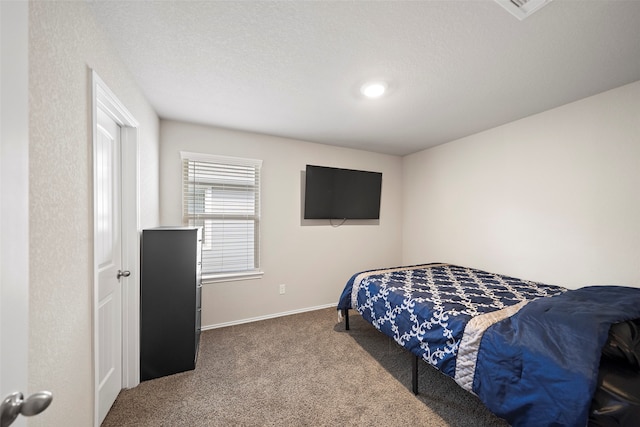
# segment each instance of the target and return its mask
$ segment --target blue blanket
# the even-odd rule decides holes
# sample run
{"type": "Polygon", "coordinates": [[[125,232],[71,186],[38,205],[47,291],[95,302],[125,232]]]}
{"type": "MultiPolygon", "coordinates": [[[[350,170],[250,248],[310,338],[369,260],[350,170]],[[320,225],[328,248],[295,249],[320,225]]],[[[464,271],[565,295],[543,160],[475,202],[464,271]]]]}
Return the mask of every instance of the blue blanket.
{"type": "Polygon", "coordinates": [[[640,317],[640,289],[621,287],[594,287],[571,291],[561,288],[447,264],[426,265],[367,271],[353,275],[347,283],[338,303],[338,310],[354,308],[371,324],[403,346],[457,381],[462,387],[478,395],[489,409],[515,426],[585,426],[590,402],[596,385],[600,354],[611,324],[640,317]]]}
{"type": "Polygon", "coordinates": [[[491,411],[505,419],[513,426],[569,426],[584,427],[587,423],[590,403],[597,384],[598,369],[602,349],[607,340],[609,328],[613,323],[640,318],[640,289],[614,286],[592,286],[570,291],[551,298],[544,298],[528,303],[514,315],[493,325],[484,332],[478,353],[473,390],[491,411]]]}

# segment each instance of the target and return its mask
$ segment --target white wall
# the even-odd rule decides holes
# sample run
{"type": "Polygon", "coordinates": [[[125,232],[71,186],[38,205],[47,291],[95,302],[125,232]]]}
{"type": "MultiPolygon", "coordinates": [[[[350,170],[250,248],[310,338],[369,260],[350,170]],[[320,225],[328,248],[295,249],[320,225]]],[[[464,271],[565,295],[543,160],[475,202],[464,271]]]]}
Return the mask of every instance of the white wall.
{"type": "Polygon", "coordinates": [[[435,261],[450,262],[573,288],[593,284],[617,284],[640,286],[640,81],[601,94],[409,156],[404,158],[404,197],[403,262],[408,263],[435,261]]]}
{"type": "Polygon", "coordinates": [[[203,288],[203,327],[217,325],[336,303],[346,281],[354,272],[383,265],[397,265],[401,260],[402,209],[401,198],[402,158],[250,133],[162,120],[160,125],[161,143],[161,224],[166,225],[181,225],[181,150],[230,156],[262,159],[262,195],[261,246],[263,279],[206,284],[203,288]],[[383,183],[380,225],[354,225],[348,221],[345,225],[335,228],[323,221],[321,225],[301,225],[301,196],[302,174],[307,163],[383,172],[383,183]],[[286,293],[281,296],[278,291],[278,284],[286,284],[286,293]]]}
{"type": "Polygon", "coordinates": [[[31,392],[44,389],[51,390],[55,396],[51,407],[41,415],[29,419],[29,425],[86,427],[93,425],[92,326],[92,227],[91,92],[90,67],[95,70],[140,123],[141,224],[148,227],[159,223],[158,132],[158,118],[97,26],[85,2],[35,2],[29,3],[29,93],[30,243],[29,253],[30,283],[29,386],[31,392]]]}

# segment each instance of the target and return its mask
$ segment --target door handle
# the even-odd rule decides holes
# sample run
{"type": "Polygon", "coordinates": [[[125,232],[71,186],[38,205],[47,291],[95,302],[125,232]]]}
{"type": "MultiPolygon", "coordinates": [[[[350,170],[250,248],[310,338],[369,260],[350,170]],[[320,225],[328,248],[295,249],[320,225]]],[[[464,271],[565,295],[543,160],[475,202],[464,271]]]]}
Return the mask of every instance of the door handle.
{"type": "Polygon", "coordinates": [[[6,397],[2,402],[0,406],[0,427],[9,427],[20,414],[27,416],[37,415],[46,409],[50,404],[53,397],[51,392],[47,391],[41,391],[31,395],[25,400],[21,392],[15,392],[6,397]]]}
{"type": "Polygon", "coordinates": [[[129,277],[131,273],[127,270],[124,271],[118,270],[117,274],[117,278],[119,281],[121,277],[129,277]]]}

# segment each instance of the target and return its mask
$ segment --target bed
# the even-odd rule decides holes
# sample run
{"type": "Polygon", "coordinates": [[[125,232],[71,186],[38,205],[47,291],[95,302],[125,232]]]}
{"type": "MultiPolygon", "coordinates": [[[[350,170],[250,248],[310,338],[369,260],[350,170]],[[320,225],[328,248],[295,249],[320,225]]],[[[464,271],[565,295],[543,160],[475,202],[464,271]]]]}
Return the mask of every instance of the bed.
{"type": "Polygon", "coordinates": [[[417,377],[418,361],[423,360],[454,379],[461,387],[478,396],[491,411],[514,426],[587,426],[591,399],[597,386],[600,357],[612,324],[640,318],[640,289],[616,286],[594,286],[573,290],[449,264],[435,263],[365,271],[354,274],[346,284],[337,307],[349,330],[349,309],[357,310],[364,319],[414,355],[413,392],[418,393],[417,377]]]}

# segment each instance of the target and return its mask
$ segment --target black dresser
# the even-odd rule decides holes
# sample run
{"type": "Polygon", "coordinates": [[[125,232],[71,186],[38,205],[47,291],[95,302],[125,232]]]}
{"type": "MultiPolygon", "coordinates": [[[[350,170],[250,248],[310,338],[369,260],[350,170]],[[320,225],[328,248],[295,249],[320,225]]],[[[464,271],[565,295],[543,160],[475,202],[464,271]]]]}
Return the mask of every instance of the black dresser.
{"type": "Polygon", "coordinates": [[[161,227],[143,230],[141,248],[140,345],[140,380],[142,381],[194,369],[197,358],[200,333],[201,311],[201,264],[202,236],[200,227],[161,227]]]}

